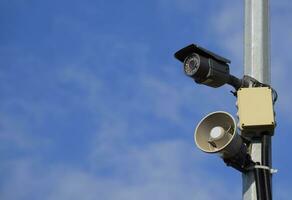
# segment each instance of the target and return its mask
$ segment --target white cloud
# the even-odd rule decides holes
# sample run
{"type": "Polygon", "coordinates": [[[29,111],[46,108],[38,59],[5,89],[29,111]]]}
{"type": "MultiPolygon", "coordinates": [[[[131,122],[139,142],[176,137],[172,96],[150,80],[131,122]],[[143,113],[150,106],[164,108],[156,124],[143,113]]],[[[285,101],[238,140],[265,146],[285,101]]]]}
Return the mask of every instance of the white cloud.
{"type": "Polygon", "coordinates": [[[231,66],[231,70],[234,74],[238,74],[243,71],[243,26],[244,22],[243,15],[243,2],[237,1],[230,2],[225,1],[210,18],[210,23],[211,31],[209,31],[213,33],[214,42],[215,40],[225,52],[226,51],[231,57],[232,62],[231,66]]]}
{"type": "MultiPolygon", "coordinates": [[[[188,199],[191,198],[203,200],[209,200],[214,199],[214,195],[219,199],[234,199],[235,196],[240,196],[239,188],[234,188],[235,191],[230,198],[228,187],[218,179],[209,177],[199,164],[193,161],[191,165],[188,159],[183,155],[188,154],[192,148],[185,141],[174,140],[155,143],[150,144],[141,148],[135,148],[131,149],[127,152],[120,152],[120,158],[115,161],[116,171],[111,172],[111,176],[103,175],[96,175],[96,172],[87,170],[77,169],[72,166],[38,166],[37,162],[32,160],[24,160],[11,163],[9,172],[13,176],[5,176],[6,183],[0,194],[1,199],[6,200],[29,199],[60,200],[72,200],[76,199],[92,200],[98,198],[104,200],[111,200],[116,199],[123,200],[165,199],[175,200],[182,198],[188,199]]],[[[201,160],[196,154],[192,154],[197,160],[201,160]]]]}

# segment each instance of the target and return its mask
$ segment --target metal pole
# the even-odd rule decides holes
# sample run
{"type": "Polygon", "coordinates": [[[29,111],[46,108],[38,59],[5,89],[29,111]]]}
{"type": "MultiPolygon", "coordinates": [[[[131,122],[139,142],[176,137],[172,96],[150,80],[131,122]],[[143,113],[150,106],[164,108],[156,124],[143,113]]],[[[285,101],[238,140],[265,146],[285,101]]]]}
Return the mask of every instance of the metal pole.
{"type": "MultiPolygon", "coordinates": [[[[271,76],[270,67],[270,46],[269,15],[269,0],[245,0],[245,19],[244,54],[244,73],[251,76],[255,78],[259,81],[270,85],[271,76]]],[[[241,175],[243,176],[243,200],[257,200],[255,180],[254,177],[253,172],[241,175]]],[[[262,162],[262,157],[261,152],[262,144],[260,140],[253,140],[250,151],[251,156],[254,161],[262,162]]],[[[271,165],[271,139],[269,136],[266,141],[268,141],[267,150],[269,154],[265,163],[271,165]]]]}

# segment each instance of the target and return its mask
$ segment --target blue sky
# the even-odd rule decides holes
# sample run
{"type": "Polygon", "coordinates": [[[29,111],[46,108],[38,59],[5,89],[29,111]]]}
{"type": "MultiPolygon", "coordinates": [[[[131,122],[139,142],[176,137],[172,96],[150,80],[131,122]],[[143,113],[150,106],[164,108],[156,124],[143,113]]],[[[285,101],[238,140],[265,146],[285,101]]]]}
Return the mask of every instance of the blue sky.
{"type": "MultiPolygon", "coordinates": [[[[243,76],[243,1],[237,0],[206,1],[202,0],[151,0],[143,1],[125,0],[121,1],[105,0],[62,1],[12,0],[1,0],[0,5],[0,16],[1,30],[0,37],[0,172],[0,200],[140,200],[157,199],[168,200],[187,199],[206,200],[217,199],[232,200],[241,198],[241,175],[231,168],[227,168],[219,158],[202,153],[194,146],[193,133],[196,124],[207,113],[218,110],[225,110],[235,115],[235,98],[228,92],[232,89],[228,86],[217,89],[196,85],[183,74],[181,64],[172,57],[175,51],[191,43],[197,43],[232,60],[231,71],[238,76],[243,76]]],[[[291,18],[292,2],[287,0],[278,1],[271,0],[272,82],[280,95],[276,106],[278,126],[273,141],[273,164],[280,172],[273,177],[274,199],[290,199],[289,191],[292,186],[290,170],[292,166],[290,151],[291,109],[292,93],[290,87],[292,33],[291,18]]]]}

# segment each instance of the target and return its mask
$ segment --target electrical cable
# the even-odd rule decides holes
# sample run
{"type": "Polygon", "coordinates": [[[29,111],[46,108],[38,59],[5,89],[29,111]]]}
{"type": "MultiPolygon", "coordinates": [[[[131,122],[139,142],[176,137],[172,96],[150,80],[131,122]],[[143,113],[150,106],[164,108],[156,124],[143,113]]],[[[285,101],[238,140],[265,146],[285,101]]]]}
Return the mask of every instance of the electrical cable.
{"type": "Polygon", "coordinates": [[[266,197],[266,194],[262,185],[263,185],[264,179],[263,181],[264,177],[263,174],[263,170],[259,168],[254,168],[254,175],[256,187],[257,200],[266,200],[265,195],[266,197]]]}
{"type": "Polygon", "coordinates": [[[265,135],[261,138],[262,142],[261,153],[262,157],[261,161],[262,165],[261,164],[257,162],[253,168],[254,172],[255,182],[256,186],[257,200],[272,200],[271,176],[271,171],[270,167],[271,159],[271,147],[270,149],[271,141],[271,136],[265,135]]]}
{"type": "MultiPolygon", "coordinates": [[[[271,160],[271,136],[267,135],[264,135],[262,138],[262,150],[261,148],[262,154],[262,165],[272,167],[270,166],[271,160]]],[[[263,187],[265,188],[266,198],[268,200],[272,200],[271,175],[271,174],[270,170],[266,170],[262,169],[263,171],[264,178],[263,179],[263,187]]]]}

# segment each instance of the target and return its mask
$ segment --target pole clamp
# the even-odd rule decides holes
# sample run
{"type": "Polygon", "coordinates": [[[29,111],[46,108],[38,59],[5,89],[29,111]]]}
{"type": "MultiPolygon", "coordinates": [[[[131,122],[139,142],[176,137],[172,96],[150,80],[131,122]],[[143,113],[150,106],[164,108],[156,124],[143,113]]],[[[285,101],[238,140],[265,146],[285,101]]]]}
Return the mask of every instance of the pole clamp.
{"type": "Polygon", "coordinates": [[[278,169],[274,169],[269,167],[270,166],[260,165],[253,165],[255,166],[251,166],[248,170],[259,169],[267,170],[270,171],[271,174],[274,174],[278,172],[278,169]]]}

